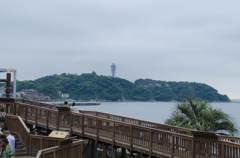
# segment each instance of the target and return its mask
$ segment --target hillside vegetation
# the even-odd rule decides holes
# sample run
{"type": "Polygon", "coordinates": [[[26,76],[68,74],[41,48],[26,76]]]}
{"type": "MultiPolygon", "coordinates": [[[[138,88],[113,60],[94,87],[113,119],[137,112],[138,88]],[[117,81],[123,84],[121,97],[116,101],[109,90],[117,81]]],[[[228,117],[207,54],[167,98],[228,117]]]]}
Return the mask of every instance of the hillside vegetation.
{"type": "Polygon", "coordinates": [[[205,84],[192,82],[173,82],[159,81],[148,79],[138,79],[133,83],[125,79],[115,77],[98,75],[94,72],[92,73],[78,75],[72,74],[68,74],[64,73],[60,75],[54,74],[56,75],[47,76],[37,79],[33,81],[17,81],[17,91],[20,91],[22,89],[32,89],[37,90],[44,93],[44,95],[48,95],[53,98],[60,98],[57,91],[61,91],[63,94],[68,93],[71,98],[79,100],[90,100],[92,99],[114,101],[122,100],[143,101],[155,100],[158,101],[180,101],[187,96],[193,95],[198,98],[202,98],[203,100],[216,101],[230,101],[227,95],[222,95],[217,92],[217,90],[205,84]]]}

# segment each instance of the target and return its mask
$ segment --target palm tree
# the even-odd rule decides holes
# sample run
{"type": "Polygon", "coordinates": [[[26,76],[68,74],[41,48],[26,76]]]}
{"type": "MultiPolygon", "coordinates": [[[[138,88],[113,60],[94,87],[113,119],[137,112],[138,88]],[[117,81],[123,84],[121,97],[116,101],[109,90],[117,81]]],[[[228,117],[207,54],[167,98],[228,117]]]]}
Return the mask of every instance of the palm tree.
{"type": "Polygon", "coordinates": [[[186,97],[186,100],[182,102],[178,103],[172,113],[172,116],[164,122],[167,124],[175,126],[187,128],[202,131],[207,131],[216,132],[221,130],[226,131],[233,135],[238,132],[238,130],[234,124],[231,117],[230,116],[219,109],[214,109],[209,105],[208,101],[204,101],[199,99],[192,99],[195,97],[193,96],[189,97],[186,97]]]}

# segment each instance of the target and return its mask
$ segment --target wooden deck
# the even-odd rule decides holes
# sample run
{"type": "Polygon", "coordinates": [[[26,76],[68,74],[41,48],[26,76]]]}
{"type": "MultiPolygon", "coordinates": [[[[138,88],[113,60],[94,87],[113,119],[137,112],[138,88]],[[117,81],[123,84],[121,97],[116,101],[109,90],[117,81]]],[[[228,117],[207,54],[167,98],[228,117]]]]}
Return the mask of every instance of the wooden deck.
{"type": "Polygon", "coordinates": [[[160,157],[164,158],[168,157],[195,158],[211,157],[216,158],[239,158],[240,152],[240,138],[235,137],[219,136],[217,138],[206,138],[194,137],[192,130],[161,124],[140,120],[110,114],[88,111],[80,111],[80,113],[62,112],[57,110],[58,106],[42,103],[24,100],[15,100],[15,102],[11,104],[2,102],[6,108],[8,114],[20,116],[26,124],[29,124],[47,129],[56,130],[68,130],[75,133],[83,138],[87,138],[108,144],[128,149],[131,151],[143,153],[153,157],[160,157]]]}

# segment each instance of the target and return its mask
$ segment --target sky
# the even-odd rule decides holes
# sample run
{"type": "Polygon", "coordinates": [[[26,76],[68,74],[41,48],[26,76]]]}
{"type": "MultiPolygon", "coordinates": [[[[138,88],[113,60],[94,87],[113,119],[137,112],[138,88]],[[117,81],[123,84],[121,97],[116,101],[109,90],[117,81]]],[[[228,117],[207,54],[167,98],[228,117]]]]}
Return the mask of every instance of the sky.
{"type": "MultiPolygon", "coordinates": [[[[49,75],[65,73],[79,74],[95,72],[99,75],[111,75],[110,67],[112,63],[116,63],[116,76],[133,82],[139,78],[169,81],[183,81],[205,83],[218,90],[219,94],[226,94],[232,99],[240,99],[240,75],[238,71],[240,64],[240,1],[206,0],[197,1],[183,0],[179,1],[155,0],[126,0],[116,1],[110,0],[92,1],[72,0],[64,1],[50,0],[33,1],[27,0],[0,1],[0,68],[6,68],[17,69],[17,80],[32,80],[49,75]]],[[[5,78],[6,74],[1,72],[0,78],[5,78]]]]}

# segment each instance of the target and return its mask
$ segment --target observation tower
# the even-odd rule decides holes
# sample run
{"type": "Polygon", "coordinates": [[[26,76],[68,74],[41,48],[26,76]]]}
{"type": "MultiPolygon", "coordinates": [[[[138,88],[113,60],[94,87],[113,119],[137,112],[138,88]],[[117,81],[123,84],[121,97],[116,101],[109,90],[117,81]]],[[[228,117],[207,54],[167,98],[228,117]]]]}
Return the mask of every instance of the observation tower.
{"type": "Polygon", "coordinates": [[[112,77],[115,77],[116,67],[117,66],[113,63],[111,66],[111,69],[112,77]]]}

